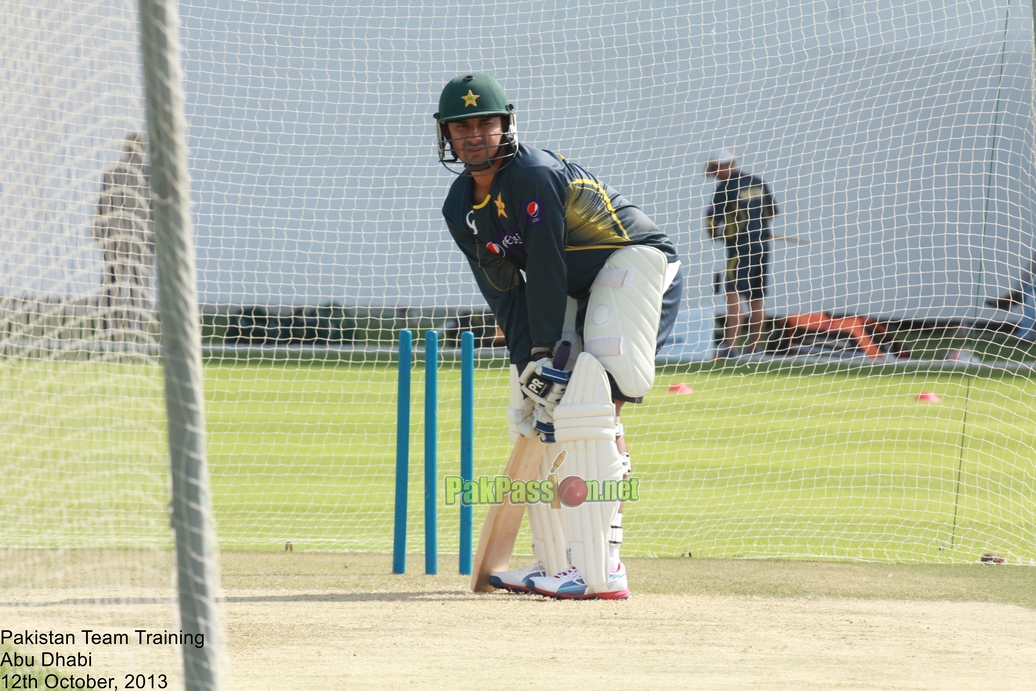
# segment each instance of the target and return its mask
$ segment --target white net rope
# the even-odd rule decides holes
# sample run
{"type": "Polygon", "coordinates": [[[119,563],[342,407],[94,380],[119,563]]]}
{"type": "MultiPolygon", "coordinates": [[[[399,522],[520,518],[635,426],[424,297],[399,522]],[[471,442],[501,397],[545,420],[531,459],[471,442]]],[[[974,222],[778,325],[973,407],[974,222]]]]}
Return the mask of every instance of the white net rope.
{"type": "MultiPolygon", "coordinates": [[[[436,162],[431,116],[446,80],[471,70],[493,74],[516,105],[520,140],[579,162],[639,206],[673,238],[686,268],[683,316],[651,396],[623,416],[643,499],[626,508],[627,554],[814,557],[916,561],[972,561],[987,549],[1028,564],[1034,544],[1031,343],[1018,337],[1025,300],[988,305],[1019,288],[1033,252],[1032,14],[1030,4],[1000,0],[953,2],[593,3],[514,4],[392,2],[220,4],[188,0],[180,8],[207,395],[208,448],[216,519],[223,548],[388,551],[391,545],[396,393],[392,344],[399,329],[438,329],[447,346],[485,305],[438,211],[453,176],[436,162]],[[778,202],[772,270],[765,307],[776,334],[797,314],[873,317],[912,357],[869,357],[852,332],[796,333],[744,365],[712,364],[713,326],[725,303],[713,290],[724,252],[705,235],[704,216],[714,185],[701,174],[709,150],[732,146],[745,169],[767,180],[778,202]]],[[[3,403],[20,424],[21,452],[0,451],[21,472],[17,502],[43,513],[67,477],[58,467],[99,470],[83,444],[60,443],[54,431],[70,407],[105,420],[97,455],[151,459],[150,484],[127,480],[126,496],[162,497],[160,380],[150,348],[156,328],[101,329],[104,258],[89,231],[103,171],[118,160],[124,134],[143,128],[136,30],[90,6],[90,31],[71,31],[60,12],[53,31],[76,34],[78,42],[47,37],[36,10],[3,20],[5,35],[21,37],[4,56],[0,252],[4,328],[3,403]],[[53,74],[53,89],[41,90],[34,80],[53,74]],[[47,447],[55,461],[36,462],[47,447]]],[[[506,371],[500,348],[480,350],[476,400],[476,474],[496,474],[506,460],[506,371]]],[[[135,509],[118,508],[132,529],[72,522],[44,532],[27,516],[18,545],[168,540],[165,525],[137,521],[135,509]]],[[[459,453],[459,371],[448,360],[440,376],[440,475],[454,473],[459,453]]],[[[416,368],[413,401],[410,550],[421,551],[421,367],[416,368]]],[[[441,507],[440,546],[456,545],[456,507],[441,507]]]]}
{"type": "Polygon", "coordinates": [[[149,668],[171,685],[182,684],[177,647],[139,647],[135,631],[177,631],[171,530],[169,526],[169,466],[154,289],[153,250],[144,149],[144,95],[136,1],[108,0],[96,2],[6,2],[0,15],[0,221],[0,468],[0,522],[5,527],[0,542],[0,592],[6,629],[19,633],[5,642],[4,653],[35,654],[36,667],[3,667],[15,684],[66,683],[74,671],[44,660],[41,650],[91,662],[90,675],[125,681],[123,675],[149,668]],[[126,637],[127,645],[116,654],[88,641],[83,629],[126,637]],[[71,633],[60,645],[41,647],[30,634],[37,631],[71,633]]]}
{"type": "Polygon", "coordinates": [[[5,49],[1,60],[0,139],[2,221],[0,225],[0,406],[5,423],[0,459],[7,478],[3,484],[4,547],[57,547],[108,548],[169,546],[166,515],[168,462],[162,433],[164,412],[147,249],[147,190],[140,173],[147,169],[142,156],[128,157],[123,143],[127,135],[143,131],[143,93],[135,3],[127,1],[114,8],[111,3],[7,4],[0,23],[5,49]]]}

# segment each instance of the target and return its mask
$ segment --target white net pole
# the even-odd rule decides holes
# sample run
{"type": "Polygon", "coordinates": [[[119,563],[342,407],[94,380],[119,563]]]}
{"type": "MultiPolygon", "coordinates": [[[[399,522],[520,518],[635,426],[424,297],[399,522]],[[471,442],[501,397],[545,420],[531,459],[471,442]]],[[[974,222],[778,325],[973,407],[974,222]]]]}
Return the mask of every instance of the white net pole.
{"type": "Polygon", "coordinates": [[[156,240],[162,342],[172,485],[172,521],[176,539],[178,589],[181,623],[184,633],[204,636],[204,646],[183,646],[185,688],[189,691],[219,689],[218,640],[215,601],[218,585],[211,503],[205,448],[205,427],[199,323],[186,156],[184,110],[177,31],[179,22],[175,0],[140,0],[140,10],[148,128],[151,145],[151,181],[156,240]]]}

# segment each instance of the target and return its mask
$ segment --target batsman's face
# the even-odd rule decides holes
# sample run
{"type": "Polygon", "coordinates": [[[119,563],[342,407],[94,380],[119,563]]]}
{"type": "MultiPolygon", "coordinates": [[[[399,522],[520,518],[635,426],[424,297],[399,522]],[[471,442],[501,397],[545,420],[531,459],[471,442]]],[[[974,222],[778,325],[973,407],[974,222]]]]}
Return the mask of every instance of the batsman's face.
{"type": "Polygon", "coordinates": [[[487,165],[496,157],[504,137],[503,118],[498,115],[489,117],[471,118],[447,123],[450,146],[460,160],[470,167],[481,167],[487,165]]]}

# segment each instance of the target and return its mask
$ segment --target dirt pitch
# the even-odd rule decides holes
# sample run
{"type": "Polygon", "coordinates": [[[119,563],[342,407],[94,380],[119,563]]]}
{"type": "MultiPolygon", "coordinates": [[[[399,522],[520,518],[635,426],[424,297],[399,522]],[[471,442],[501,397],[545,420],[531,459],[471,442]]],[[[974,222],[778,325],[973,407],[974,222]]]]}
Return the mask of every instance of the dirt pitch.
{"type": "MultiPolygon", "coordinates": [[[[634,596],[625,602],[556,602],[537,597],[470,594],[453,561],[442,559],[438,576],[425,576],[423,556],[411,555],[406,576],[390,576],[390,558],[385,556],[290,553],[229,553],[222,555],[228,690],[300,689],[742,689],[1033,689],[1036,669],[1036,568],[1009,566],[919,566],[786,562],[634,559],[627,562],[634,596]]],[[[128,629],[170,621],[172,601],[141,592],[121,604],[91,602],[89,589],[41,590],[7,588],[0,613],[3,628],[81,628],[87,622],[103,620],[128,629]]],[[[158,648],[124,659],[108,654],[103,670],[117,675],[133,667],[167,671],[178,682],[177,663],[168,648],[158,648]]]]}

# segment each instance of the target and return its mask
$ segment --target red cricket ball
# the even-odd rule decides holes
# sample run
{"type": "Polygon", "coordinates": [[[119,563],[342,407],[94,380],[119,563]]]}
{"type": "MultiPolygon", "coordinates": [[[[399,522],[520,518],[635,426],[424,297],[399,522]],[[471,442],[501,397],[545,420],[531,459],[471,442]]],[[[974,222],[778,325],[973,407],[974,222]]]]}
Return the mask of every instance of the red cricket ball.
{"type": "Polygon", "coordinates": [[[566,478],[559,483],[558,492],[561,502],[565,505],[571,507],[576,507],[580,505],[585,501],[588,494],[588,490],[586,482],[581,478],[577,476],[571,476],[566,478]]]}

